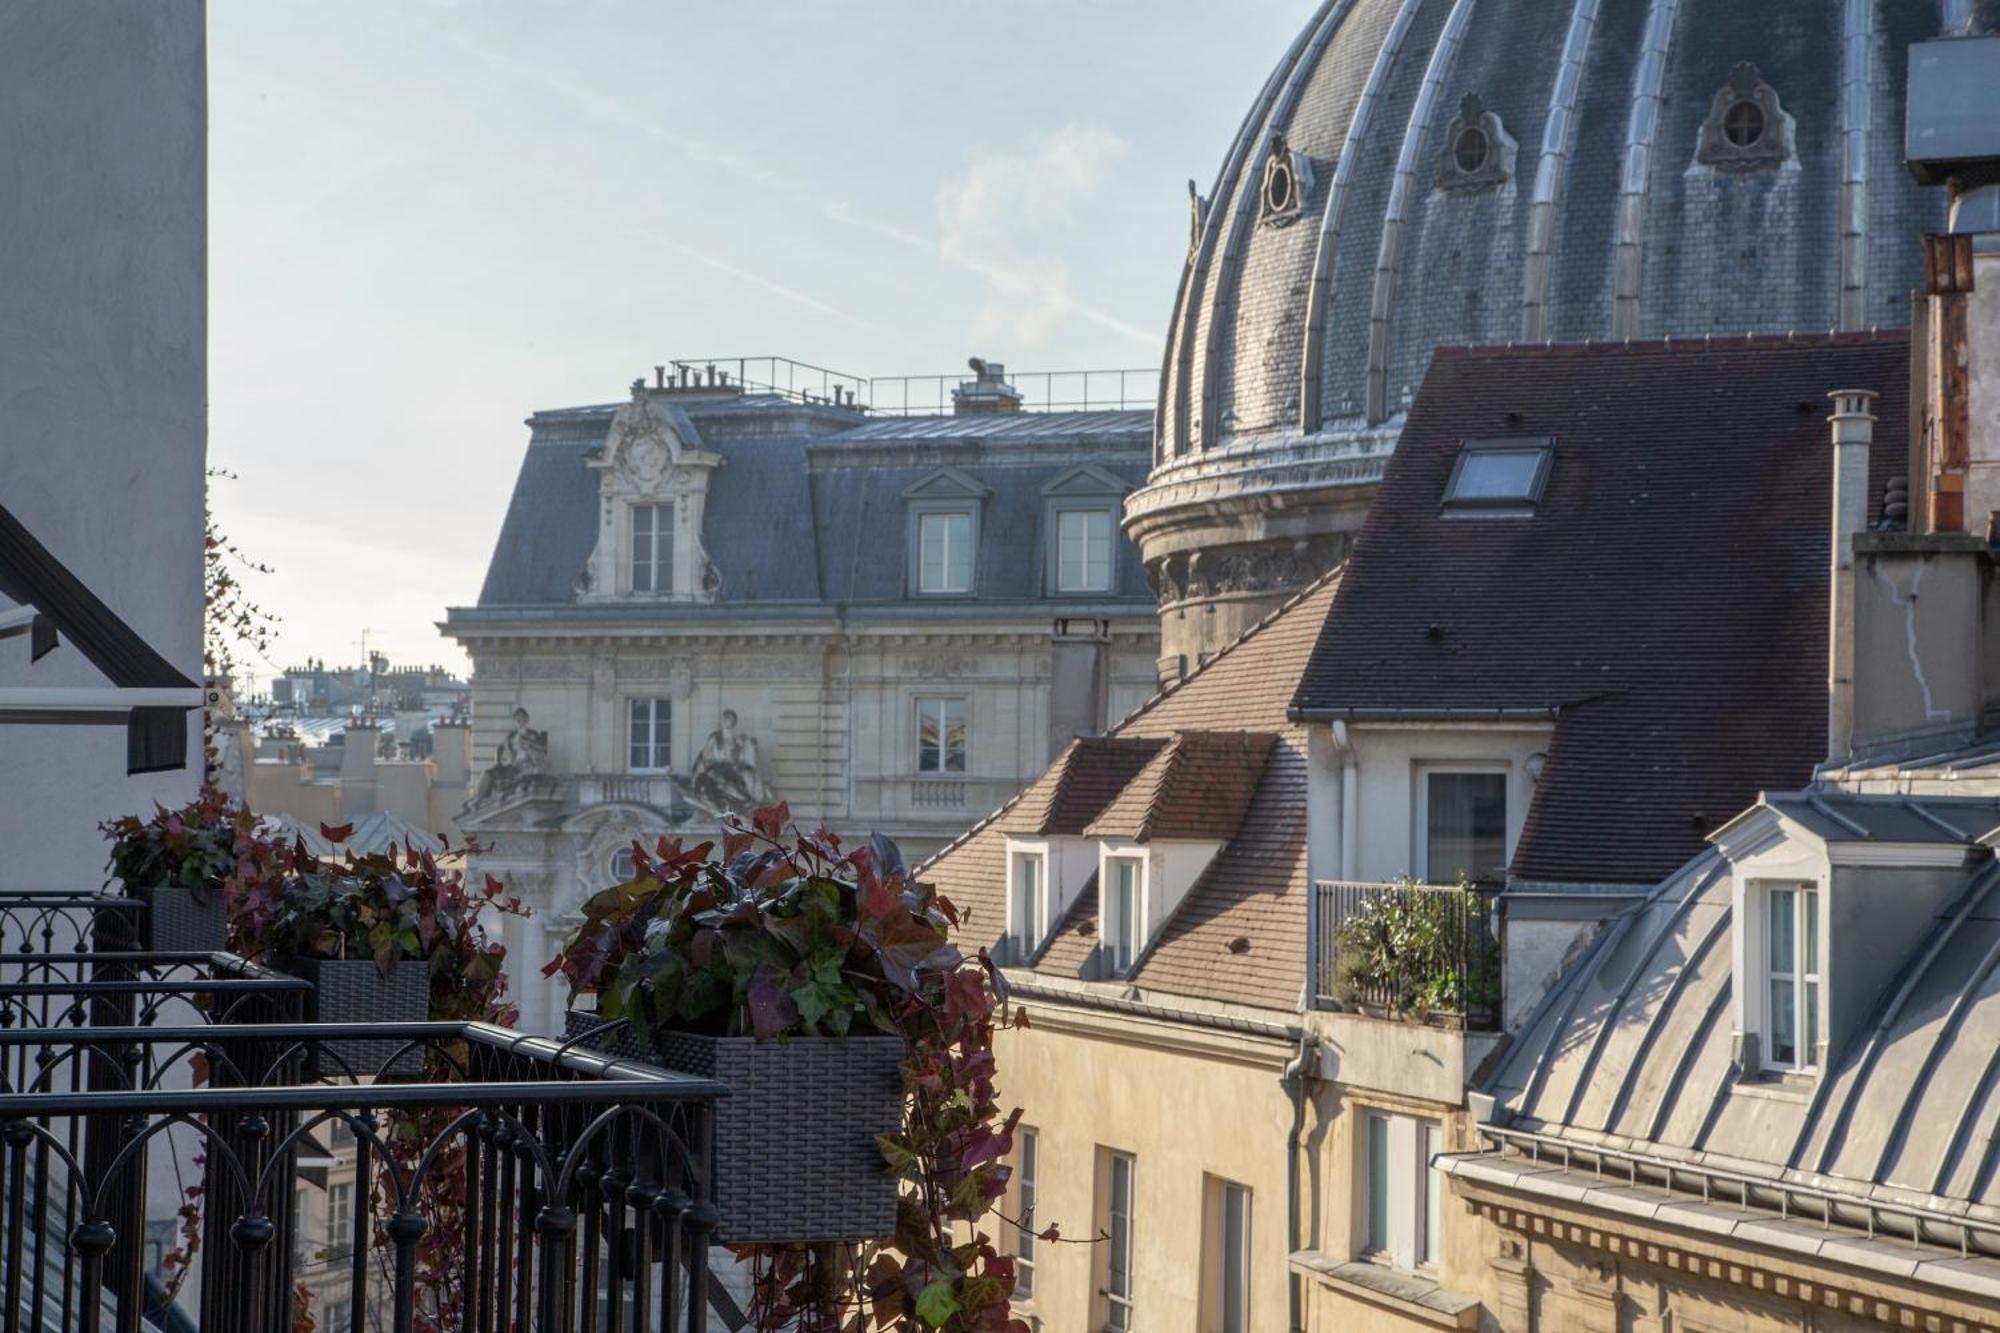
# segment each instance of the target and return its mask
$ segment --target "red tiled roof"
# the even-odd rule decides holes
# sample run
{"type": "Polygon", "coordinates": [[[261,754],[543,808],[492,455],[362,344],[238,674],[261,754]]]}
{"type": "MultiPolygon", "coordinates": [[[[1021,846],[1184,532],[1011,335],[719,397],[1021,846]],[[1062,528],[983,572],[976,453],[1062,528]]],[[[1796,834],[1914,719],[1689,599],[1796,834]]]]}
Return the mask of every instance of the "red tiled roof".
{"type": "Polygon", "coordinates": [[[1870,486],[1871,514],[1890,475],[1907,472],[1909,344],[1906,332],[1620,345],[1440,350],[1422,386],[1343,576],[1338,598],[1294,700],[1304,716],[1338,715],[1342,710],[1536,710],[1559,717],[1510,870],[1520,878],[1651,883],[1702,849],[1705,829],[1748,805],[1760,790],[1802,786],[1824,754],[1830,479],[1829,390],[1867,387],[1879,393],[1870,486]],[[1441,517],[1440,502],[1463,439],[1504,436],[1553,436],[1555,456],[1533,517],[1471,520],[1441,517]]]}
{"type": "Polygon", "coordinates": [[[1168,742],[1161,738],[1107,736],[1077,739],[1064,749],[1048,770],[1054,782],[1036,782],[1005,820],[1009,831],[1042,835],[1079,835],[1168,742]]]}
{"type": "Polygon", "coordinates": [[[1082,833],[1089,838],[1227,840],[1235,835],[1276,737],[1273,733],[1184,731],[1176,734],[1123,788],[1082,833]]]}

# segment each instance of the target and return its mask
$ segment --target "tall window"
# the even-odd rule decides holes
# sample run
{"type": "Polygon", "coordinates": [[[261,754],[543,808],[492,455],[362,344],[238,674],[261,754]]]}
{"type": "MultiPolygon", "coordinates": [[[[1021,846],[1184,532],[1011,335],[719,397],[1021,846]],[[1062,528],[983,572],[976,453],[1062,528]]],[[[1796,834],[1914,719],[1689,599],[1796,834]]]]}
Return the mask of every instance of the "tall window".
{"type": "Polygon", "coordinates": [[[1773,887],[1768,891],[1769,1027],[1770,1061],[1774,1066],[1803,1069],[1816,1067],[1820,1022],[1819,897],[1816,886],[1773,887]]]}
{"type": "Polygon", "coordinates": [[[632,535],[631,583],[634,593],[669,592],[672,588],[672,556],[674,513],[672,504],[637,504],[631,509],[632,535]]]}
{"type": "Polygon", "coordinates": [[[1104,591],[1111,586],[1111,514],[1105,509],[1059,510],[1057,515],[1058,543],[1057,587],[1059,591],[1104,591]]]}
{"type": "Polygon", "coordinates": [[[1038,1160],[1038,1133],[1034,1128],[1017,1126],[1015,1138],[1017,1159],[1014,1179],[1018,1226],[1015,1250],[1016,1276],[1015,1295],[1024,1298],[1033,1298],[1038,1224],[1035,1219],[1038,1160]]]}
{"type": "Polygon", "coordinates": [[[1129,970],[1139,950],[1144,912],[1142,884],[1142,864],[1137,858],[1115,858],[1110,863],[1111,879],[1108,941],[1112,968],[1119,973],[1129,970]]]}
{"type": "Polygon", "coordinates": [[[671,701],[667,699],[631,699],[628,706],[628,767],[633,772],[665,771],[671,767],[671,701]]]}
{"type": "Polygon", "coordinates": [[[1363,1254],[1402,1269],[1433,1266],[1439,1256],[1442,1195],[1441,1175],[1431,1163],[1442,1148],[1442,1127],[1438,1122],[1369,1111],[1363,1117],[1364,1212],[1362,1235],[1363,1254]]]}
{"type": "Polygon", "coordinates": [[[1209,1292],[1205,1328],[1217,1333],[1250,1333],[1249,1306],[1249,1278],[1251,1191],[1246,1186],[1210,1177],[1207,1192],[1206,1284],[1209,1292]]]}
{"type": "Polygon", "coordinates": [[[917,740],[917,772],[927,774],[961,774],[967,772],[967,700],[957,697],[921,697],[916,700],[918,717],[917,740]]]}
{"type": "Polygon", "coordinates": [[[327,1199],[326,1255],[329,1261],[344,1258],[351,1252],[353,1233],[353,1203],[352,1184],[336,1183],[328,1186],[327,1199]]]}
{"type": "Polygon", "coordinates": [[[1047,898],[1044,873],[1044,856],[1036,853],[1019,853],[1014,858],[1013,932],[1016,946],[1022,959],[1027,958],[1047,935],[1047,898]]]}
{"type": "Polygon", "coordinates": [[[962,512],[935,512],[920,514],[918,524],[919,571],[918,590],[922,593],[969,593],[972,587],[973,554],[972,549],[972,515],[962,512]]]}
{"type": "Polygon", "coordinates": [[[1105,1237],[1105,1279],[1103,1290],[1106,1301],[1104,1328],[1107,1333],[1127,1333],[1134,1328],[1134,1284],[1132,1268],[1134,1253],[1134,1158],[1128,1154],[1113,1152],[1108,1154],[1104,1214],[1100,1222],[1105,1237]]]}
{"type": "Polygon", "coordinates": [[[1431,883],[1449,884],[1458,881],[1496,883],[1504,879],[1506,858],[1506,772],[1450,771],[1433,770],[1423,773],[1425,859],[1424,878],[1431,883]]]}

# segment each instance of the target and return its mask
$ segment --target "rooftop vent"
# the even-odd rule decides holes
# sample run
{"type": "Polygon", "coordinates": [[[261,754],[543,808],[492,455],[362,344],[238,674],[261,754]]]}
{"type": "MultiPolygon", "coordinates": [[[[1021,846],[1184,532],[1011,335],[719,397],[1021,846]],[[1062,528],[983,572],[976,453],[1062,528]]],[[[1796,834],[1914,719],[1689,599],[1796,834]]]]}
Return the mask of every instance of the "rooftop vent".
{"type": "Polygon", "coordinates": [[[974,356],[967,362],[976,376],[973,380],[962,382],[952,393],[955,414],[1004,413],[1019,412],[1022,408],[1022,394],[1005,379],[1005,365],[974,356]]]}

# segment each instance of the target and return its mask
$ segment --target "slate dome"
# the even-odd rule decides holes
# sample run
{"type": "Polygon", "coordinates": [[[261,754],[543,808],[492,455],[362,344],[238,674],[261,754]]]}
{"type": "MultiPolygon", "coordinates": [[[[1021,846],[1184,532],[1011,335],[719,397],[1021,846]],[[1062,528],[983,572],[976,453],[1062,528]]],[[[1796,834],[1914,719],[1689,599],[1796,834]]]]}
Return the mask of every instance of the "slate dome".
{"type": "Polygon", "coordinates": [[[1125,511],[1162,608],[1165,669],[1188,668],[1343,557],[1434,348],[1454,344],[1660,338],[1904,325],[1921,269],[1918,234],[1942,227],[1942,199],[1910,181],[1901,157],[1906,47],[1965,21],[1963,0],[1330,0],[1318,7],[1257,96],[1207,194],[1190,185],[1190,243],[1166,343],[1151,476],[1125,511]]]}

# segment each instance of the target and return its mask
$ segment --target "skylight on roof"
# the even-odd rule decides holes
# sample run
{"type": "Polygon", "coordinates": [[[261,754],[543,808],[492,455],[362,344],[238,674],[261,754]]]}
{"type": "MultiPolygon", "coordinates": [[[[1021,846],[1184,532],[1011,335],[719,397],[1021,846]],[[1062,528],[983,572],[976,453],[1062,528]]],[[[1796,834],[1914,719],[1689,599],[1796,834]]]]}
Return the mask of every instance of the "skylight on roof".
{"type": "Polygon", "coordinates": [[[1445,511],[1530,514],[1540,498],[1549,470],[1553,441],[1547,437],[1516,437],[1501,439],[1463,441],[1443,498],[1445,511]]]}

